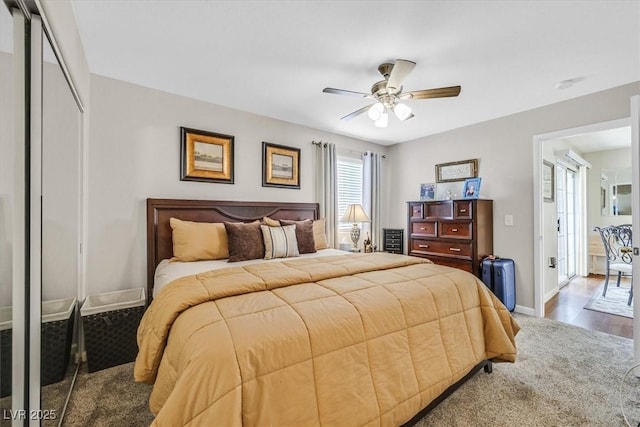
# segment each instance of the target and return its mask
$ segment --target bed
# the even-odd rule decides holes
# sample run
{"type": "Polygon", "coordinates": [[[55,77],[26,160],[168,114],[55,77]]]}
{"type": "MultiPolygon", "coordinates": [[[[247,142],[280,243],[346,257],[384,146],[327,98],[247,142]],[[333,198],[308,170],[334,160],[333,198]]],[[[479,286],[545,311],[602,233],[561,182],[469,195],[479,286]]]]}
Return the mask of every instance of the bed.
{"type": "Polygon", "coordinates": [[[161,199],[147,199],[148,268],[148,293],[150,301],[138,331],[139,350],[134,369],[135,380],[154,384],[149,404],[157,426],[182,425],[400,425],[414,422],[479,369],[491,372],[491,361],[515,362],[515,336],[520,328],[505,308],[474,275],[419,258],[385,253],[357,254],[325,249],[314,254],[241,264],[227,263],[207,272],[208,263],[197,267],[186,263],[185,277],[164,277],[162,290],[154,290],[158,266],[173,256],[171,218],[204,223],[238,222],[249,223],[268,217],[277,220],[319,220],[317,203],[226,202],[161,199]]]}

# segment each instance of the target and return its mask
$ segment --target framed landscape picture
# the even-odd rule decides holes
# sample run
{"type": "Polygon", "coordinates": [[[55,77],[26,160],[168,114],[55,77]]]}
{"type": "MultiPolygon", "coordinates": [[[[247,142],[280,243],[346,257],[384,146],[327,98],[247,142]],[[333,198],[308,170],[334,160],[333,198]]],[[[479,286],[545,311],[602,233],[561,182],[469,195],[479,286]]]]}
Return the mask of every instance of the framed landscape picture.
{"type": "Polygon", "coordinates": [[[223,183],[234,184],[234,137],[227,135],[181,127],[181,181],[193,181],[223,183]]]}
{"type": "Polygon", "coordinates": [[[262,187],[279,187],[296,189],[300,189],[300,150],[301,149],[263,142],[263,174],[262,187]]]}

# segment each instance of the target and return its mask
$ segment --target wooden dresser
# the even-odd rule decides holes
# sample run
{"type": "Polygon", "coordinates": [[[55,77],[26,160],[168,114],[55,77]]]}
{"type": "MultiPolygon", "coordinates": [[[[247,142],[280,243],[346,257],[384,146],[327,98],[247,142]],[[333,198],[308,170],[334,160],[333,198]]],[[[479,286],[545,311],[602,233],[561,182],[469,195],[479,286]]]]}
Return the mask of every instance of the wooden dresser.
{"type": "Polygon", "coordinates": [[[493,253],[493,229],[492,200],[478,199],[471,200],[415,201],[408,202],[408,254],[414,256],[425,257],[436,263],[465,270],[479,276],[480,272],[480,263],[483,258],[493,253]]]}

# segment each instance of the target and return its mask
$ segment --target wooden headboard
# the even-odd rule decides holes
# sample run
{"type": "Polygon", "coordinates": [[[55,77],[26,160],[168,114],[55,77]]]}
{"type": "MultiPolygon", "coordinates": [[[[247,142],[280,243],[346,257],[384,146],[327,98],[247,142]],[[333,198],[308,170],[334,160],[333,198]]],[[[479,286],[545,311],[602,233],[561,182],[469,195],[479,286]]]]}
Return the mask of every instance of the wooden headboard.
{"type": "Polygon", "coordinates": [[[250,222],[266,216],[276,219],[288,219],[292,220],[319,219],[319,205],[315,203],[250,202],[238,201],[183,200],[177,199],[150,199],[147,202],[147,303],[152,300],[155,269],[161,260],[173,257],[172,233],[169,221],[171,217],[183,220],[199,222],[250,222]]]}

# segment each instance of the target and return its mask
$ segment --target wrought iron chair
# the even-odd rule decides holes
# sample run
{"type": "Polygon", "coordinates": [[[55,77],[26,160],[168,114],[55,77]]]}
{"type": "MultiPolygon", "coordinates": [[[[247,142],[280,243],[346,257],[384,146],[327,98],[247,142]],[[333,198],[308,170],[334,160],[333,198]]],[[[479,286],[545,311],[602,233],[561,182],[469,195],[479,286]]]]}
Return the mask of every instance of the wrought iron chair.
{"type": "MultiPolygon", "coordinates": [[[[626,225],[599,227],[595,227],[594,230],[599,232],[605,249],[606,257],[606,274],[603,292],[603,298],[606,294],[611,270],[617,271],[617,281],[616,286],[620,287],[620,280],[623,275],[632,277],[632,257],[633,253],[632,244],[632,230],[631,225],[626,225]]],[[[629,294],[628,305],[631,305],[633,294],[633,284],[629,294]]]]}

